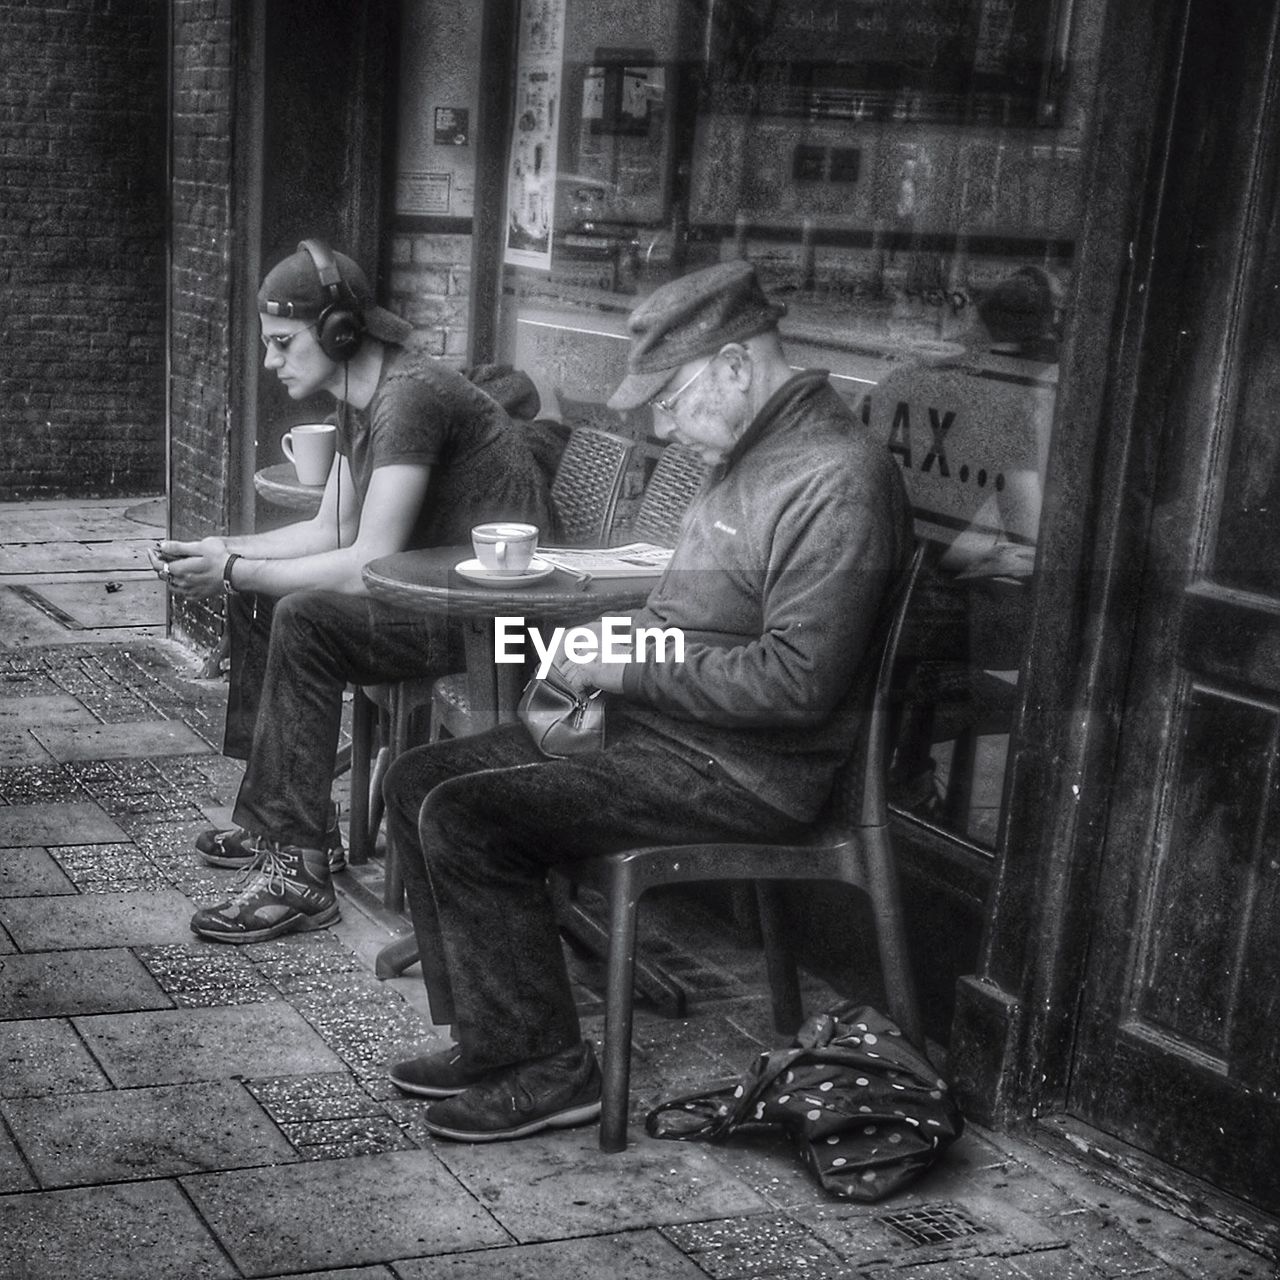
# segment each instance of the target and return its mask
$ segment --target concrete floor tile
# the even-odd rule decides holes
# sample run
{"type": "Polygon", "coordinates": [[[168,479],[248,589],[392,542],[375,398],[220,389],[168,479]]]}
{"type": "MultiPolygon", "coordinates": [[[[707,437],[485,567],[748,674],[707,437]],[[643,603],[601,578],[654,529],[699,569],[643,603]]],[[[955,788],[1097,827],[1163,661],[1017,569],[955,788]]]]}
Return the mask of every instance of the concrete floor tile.
{"type": "Polygon", "coordinates": [[[0,1020],[13,1020],[168,1009],[172,1004],[143,965],[125,948],[101,950],[83,950],[10,956],[0,968],[0,1020]]]}
{"type": "Polygon", "coordinates": [[[461,1254],[396,1261],[395,1272],[403,1280],[598,1280],[602,1277],[617,1277],[621,1280],[642,1276],[649,1280],[705,1280],[705,1273],[656,1231],[648,1230],[565,1240],[542,1244],[520,1245],[461,1254]]]}
{"type": "Polygon", "coordinates": [[[252,1277],[356,1266],[400,1258],[467,1250],[508,1243],[507,1236],[481,1204],[456,1183],[431,1152],[414,1151],[279,1167],[183,1177],[182,1185],[224,1247],[245,1274],[252,1277]]]}
{"type": "Polygon", "coordinates": [[[48,1018],[5,1023],[0,1054],[0,1097],[11,1098],[78,1093],[108,1089],[109,1083],[69,1023],[61,1019],[48,1018]]]}
{"type": "Polygon", "coordinates": [[[97,804],[85,802],[0,805],[0,849],[23,847],[127,842],[128,837],[97,804]]]}
{"type": "Polygon", "coordinates": [[[343,1070],[342,1063],[295,1010],[281,1002],[224,1007],[175,1009],[76,1019],[75,1026],[114,1083],[121,1088],[229,1078],[303,1074],[343,1070]]]}
{"type": "Polygon", "coordinates": [[[17,949],[11,938],[1,925],[0,928],[0,955],[10,955],[16,953],[17,949]]]}
{"type": "Polygon", "coordinates": [[[146,551],[151,544],[151,539],[112,542],[85,542],[71,541],[12,543],[0,546],[0,574],[20,575],[47,575],[65,573],[101,572],[149,570],[150,566],[146,551]]]}
{"type": "MultiPolygon", "coordinates": [[[[0,1194],[6,1194],[34,1190],[37,1185],[16,1144],[6,1131],[0,1125],[0,1194]]],[[[8,1276],[10,1273],[0,1270],[0,1275],[8,1276]]]]}
{"type": "Polygon", "coordinates": [[[153,720],[108,724],[62,725],[33,730],[33,735],[58,762],[92,760],[147,758],[211,753],[210,746],[180,720],[153,720]]]}
{"type": "Polygon", "coordinates": [[[336,1270],[310,1271],[306,1273],[291,1273],[290,1275],[277,1277],[276,1280],[399,1280],[396,1275],[388,1266],[377,1265],[368,1267],[342,1268],[336,1270]]]}
{"type": "Polygon", "coordinates": [[[0,769],[34,765],[48,765],[54,762],[52,756],[33,735],[31,731],[25,728],[0,727],[0,769]]]}
{"type": "Polygon", "coordinates": [[[235,1276],[237,1272],[208,1233],[178,1187],[172,1182],[142,1182],[56,1192],[8,1196],[0,1199],[0,1275],[18,1280],[43,1280],[55,1278],[105,1280],[221,1280],[235,1276]]]}
{"type": "Polygon", "coordinates": [[[174,888],[154,891],[80,894],[73,897],[37,897],[0,899],[0,919],[22,951],[28,952],[114,946],[174,943],[190,941],[191,902],[174,888]]]}
{"type": "Polygon", "coordinates": [[[94,718],[79,700],[68,694],[48,694],[28,697],[0,697],[0,730],[8,730],[12,728],[28,728],[67,723],[94,723],[94,718]]]}
{"type": "Polygon", "coordinates": [[[224,1081],[7,1101],[0,1108],[21,1151],[43,1187],[56,1188],[284,1163],[297,1159],[291,1145],[240,1084],[224,1081]]]}
{"type": "Polygon", "coordinates": [[[152,625],[164,626],[166,616],[166,594],[163,586],[149,569],[144,574],[132,569],[106,573],[94,572],[87,581],[78,574],[75,579],[21,586],[15,589],[39,608],[46,608],[72,632],[108,628],[131,628],[152,625]]]}
{"type": "Polygon", "coordinates": [[[761,1197],[727,1171],[705,1147],[637,1138],[625,1153],[605,1154],[598,1149],[598,1129],[593,1125],[567,1132],[545,1134],[504,1146],[498,1160],[492,1146],[440,1143],[433,1149],[456,1177],[478,1197],[515,1239],[524,1242],[763,1212],[769,1207],[761,1197]]]}
{"type": "Polygon", "coordinates": [[[44,848],[16,848],[0,850],[0,898],[69,894],[77,892],[75,886],[66,876],[57,862],[44,848]]]}

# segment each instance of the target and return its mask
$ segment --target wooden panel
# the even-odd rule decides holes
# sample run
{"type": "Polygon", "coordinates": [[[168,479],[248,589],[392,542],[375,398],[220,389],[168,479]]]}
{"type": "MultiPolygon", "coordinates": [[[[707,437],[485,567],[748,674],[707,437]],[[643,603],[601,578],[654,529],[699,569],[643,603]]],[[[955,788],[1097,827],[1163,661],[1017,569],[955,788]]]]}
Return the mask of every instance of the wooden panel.
{"type": "Polygon", "coordinates": [[[1153,882],[1151,911],[1144,913],[1147,926],[1138,1010],[1142,1018],[1170,1031],[1208,1053],[1227,1058],[1238,960],[1251,918],[1249,907],[1256,890],[1260,815],[1269,815],[1272,804],[1270,763],[1274,755],[1277,730],[1276,709],[1197,686],[1189,698],[1172,786],[1166,844],[1153,882]]]}

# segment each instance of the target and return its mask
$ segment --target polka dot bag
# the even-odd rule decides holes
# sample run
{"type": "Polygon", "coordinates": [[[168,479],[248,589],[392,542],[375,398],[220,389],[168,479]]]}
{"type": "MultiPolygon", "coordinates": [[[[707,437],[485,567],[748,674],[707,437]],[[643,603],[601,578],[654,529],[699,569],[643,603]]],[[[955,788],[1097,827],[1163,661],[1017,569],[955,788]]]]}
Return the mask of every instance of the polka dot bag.
{"type": "Polygon", "coordinates": [[[846,1003],[808,1019],[789,1048],[762,1053],[739,1081],[661,1103],[646,1115],[646,1130],[652,1137],[720,1142],[740,1130],[778,1125],[792,1137],[807,1165],[824,1189],[835,1195],[864,1202],[878,1201],[917,1180],[963,1131],[963,1119],[944,1080],[890,1019],[873,1008],[846,1003]]]}

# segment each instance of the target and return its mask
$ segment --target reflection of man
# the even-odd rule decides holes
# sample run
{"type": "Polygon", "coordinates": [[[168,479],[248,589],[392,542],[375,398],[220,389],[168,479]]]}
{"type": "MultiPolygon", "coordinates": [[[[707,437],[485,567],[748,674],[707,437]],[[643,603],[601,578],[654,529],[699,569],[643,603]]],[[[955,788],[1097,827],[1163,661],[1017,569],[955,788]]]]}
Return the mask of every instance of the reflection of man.
{"type": "Polygon", "coordinates": [[[609,732],[605,749],[563,760],[541,758],[519,724],[408,752],[387,780],[388,807],[436,1022],[453,1022],[457,1048],[396,1063],[390,1077],[405,1092],[436,1099],[425,1121],[433,1133],[467,1142],[509,1138],[589,1120],[599,1113],[600,1079],[591,1047],[582,1040],[545,879],[548,866],[637,845],[705,840],[794,838],[818,812],[856,731],[868,685],[858,664],[877,624],[887,586],[909,555],[910,523],[898,468],[848,411],[822,371],[792,372],[775,329],[781,309],[765,299],[750,265],[738,261],[700,271],[657,289],[631,316],[630,372],[609,402],[616,409],[652,404],[659,431],[697,450],[716,467],[690,512],[670,566],[632,626],[681,629],[685,638],[684,662],[661,662],[653,651],[620,664],[560,660],[559,669],[573,686],[609,692],[609,732]]]}
{"type": "Polygon", "coordinates": [[[257,297],[267,367],[297,401],[325,391],[337,401],[337,451],[316,517],[265,533],[161,543],[158,570],[177,594],[196,596],[227,590],[232,670],[224,751],[249,761],[234,811],[236,830],[206,833],[197,842],[198,853],[213,866],[257,869],[246,885],[225,904],[195,913],[191,927],[203,937],[240,944],[331,923],[339,914],[329,872],[342,855],[329,793],[346,684],[374,684],[454,669],[459,661],[444,626],[366,596],[360,570],[373,558],[408,548],[466,542],[473,524],[502,517],[547,525],[546,487],[522,436],[500,405],[456,371],[429,355],[408,324],[374,304],[368,281],[353,260],[308,240],[267,275],[257,297]]]}

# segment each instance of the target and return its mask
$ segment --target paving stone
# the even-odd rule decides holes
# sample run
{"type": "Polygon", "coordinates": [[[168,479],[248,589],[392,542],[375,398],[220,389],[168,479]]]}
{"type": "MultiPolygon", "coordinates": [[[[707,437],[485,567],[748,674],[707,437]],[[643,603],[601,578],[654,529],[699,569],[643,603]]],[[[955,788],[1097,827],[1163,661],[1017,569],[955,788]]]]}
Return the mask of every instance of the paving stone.
{"type": "Polygon", "coordinates": [[[245,1081],[246,1086],[271,1117],[279,1124],[304,1124],[312,1122],[363,1117],[384,1117],[386,1113],[381,1105],[362,1090],[351,1076],[345,1072],[329,1074],[299,1075],[245,1081]]]}
{"type": "Polygon", "coordinates": [[[55,847],[49,851],[77,889],[83,893],[136,892],[140,890],[162,890],[172,887],[169,878],[140,850],[132,844],[118,845],[94,845],[55,847]]]}
{"type": "Polygon", "coordinates": [[[9,1101],[0,1107],[18,1144],[42,1186],[56,1188],[288,1162],[296,1158],[289,1142],[241,1086],[224,1081],[9,1101]]]}
{"type": "MultiPolygon", "coordinates": [[[[29,696],[0,696],[0,732],[16,728],[30,728],[60,724],[93,722],[93,717],[76,698],[64,693],[29,696]]],[[[40,687],[51,687],[43,679],[40,687]]]]}
{"type": "Polygon", "coordinates": [[[311,1027],[287,1004],[279,1002],[228,1007],[176,1009],[77,1019],[75,1025],[116,1086],[126,1088],[243,1076],[299,1074],[340,1070],[342,1064],[311,1027]]]}
{"type": "Polygon", "coordinates": [[[11,956],[0,967],[0,1021],[166,1009],[172,1004],[145,968],[127,949],[122,949],[84,950],[11,956]]]}
{"type": "Polygon", "coordinates": [[[210,947],[206,942],[137,947],[135,953],[178,1007],[200,1007],[257,1003],[282,999],[281,995],[235,947],[210,947]]]}
{"type": "Polygon", "coordinates": [[[356,1265],[509,1243],[505,1233],[478,1202],[453,1180],[431,1152],[413,1151],[279,1167],[183,1177],[182,1185],[242,1272],[252,1277],[356,1265]]]}
{"type": "Polygon", "coordinates": [[[17,949],[12,939],[6,931],[0,925],[0,955],[16,954],[17,949]]]}
{"type": "Polygon", "coordinates": [[[86,543],[74,541],[11,544],[0,547],[0,574],[45,575],[68,572],[134,571],[151,569],[146,550],[151,544],[149,539],[131,541],[86,543]]]}
{"type": "Polygon", "coordinates": [[[46,766],[33,766],[0,770],[0,802],[9,806],[30,805],[48,806],[58,804],[82,803],[89,799],[76,778],[62,765],[53,764],[46,766]]]}
{"type": "Polygon", "coordinates": [[[0,1197],[0,1275],[28,1280],[60,1277],[102,1280],[221,1280],[237,1274],[174,1182],[154,1181],[0,1197]]]}
{"type": "Polygon", "coordinates": [[[396,1274],[387,1266],[377,1265],[368,1267],[344,1268],[336,1270],[310,1271],[304,1275],[297,1273],[278,1277],[277,1280],[398,1280],[396,1274]]]}
{"type": "Polygon", "coordinates": [[[722,1168],[707,1150],[691,1145],[642,1139],[633,1142],[625,1153],[607,1154],[599,1151],[597,1127],[587,1126],[576,1130],[539,1135],[534,1139],[505,1145],[499,1162],[488,1145],[438,1144],[436,1154],[518,1241],[529,1242],[585,1234],[605,1229],[622,1230],[667,1223],[765,1212],[765,1201],[722,1168]]]}
{"type": "Polygon", "coordinates": [[[90,577],[98,580],[77,580],[42,584],[21,590],[64,621],[64,625],[74,629],[108,629],[113,631],[142,626],[164,626],[166,618],[166,591],[152,572],[139,573],[124,570],[100,577],[96,571],[90,577]]]}
{"type": "Polygon", "coordinates": [[[45,1018],[6,1023],[0,1041],[0,1097],[11,1098],[86,1092],[110,1088],[109,1083],[69,1023],[60,1019],[45,1018]]]}
{"type": "Polygon", "coordinates": [[[56,760],[63,762],[83,760],[126,759],[153,756],[170,756],[210,752],[209,744],[180,720],[153,720],[108,724],[54,726],[31,731],[56,760]]]}
{"type": "Polygon", "coordinates": [[[96,804],[84,802],[56,803],[11,804],[0,808],[0,849],[20,847],[69,845],[124,842],[127,835],[96,804]]]}
{"type": "Polygon", "coordinates": [[[23,728],[0,728],[0,769],[31,765],[47,765],[53,760],[52,756],[40,743],[30,730],[23,728]]]}
{"type": "Polygon", "coordinates": [[[0,898],[25,897],[43,895],[74,894],[77,888],[66,876],[59,865],[46,850],[37,848],[0,849],[0,898]]]}
{"type": "Polygon", "coordinates": [[[0,900],[0,919],[23,951],[48,951],[100,946],[133,946],[148,943],[179,942],[190,938],[191,903],[180,892],[169,890],[90,894],[71,897],[35,897],[0,900]]]}
{"type": "Polygon", "coordinates": [[[601,1276],[628,1280],[642,1276],[649,1280],[697,1280],[706,1274],[653,1229],[557,1241],[553,1243],[519,1245],[433,1258],[398,1260],[394,1268],[400,1280],[600,1280],[601,1276]]]}
{"type": "Polygon", "coordinates": [[[414,1145],[390,1117],[383,1115],[378,1117],[323,1120],[304,1123],[283,1123],[280,1128],[301,1156],[307,1159],[337,1159],[363,1155],[371,1155],[389,1151],[413,1149],[414,1145]]]}
{"type": "MultiPolygon", "coordinates": [[[[0,1125],[0,1194],[26,1191],[34,1189],[37,1185],[17,1146],[4,1127],[0,1125]]],[[[0,1268],[0,1275],[8,1276],[12,1274],[0,1268]]],[[[4,1246],[0,1243],[0,1259],[4,1246]]]]}

